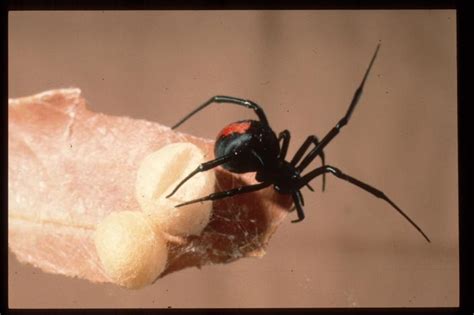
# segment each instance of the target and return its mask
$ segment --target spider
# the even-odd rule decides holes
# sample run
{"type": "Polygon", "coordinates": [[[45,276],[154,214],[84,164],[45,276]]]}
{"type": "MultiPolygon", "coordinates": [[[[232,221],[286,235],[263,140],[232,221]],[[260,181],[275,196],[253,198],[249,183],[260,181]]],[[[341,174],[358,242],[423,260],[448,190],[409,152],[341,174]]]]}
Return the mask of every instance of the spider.
{"type": "Polygon", "coordinates": [[[304,201],[301,189],[305,186],[314,191],[309,182],[322,174],[322,188],[324,192],[326,172],[331,174],[360,188],[379,198],[383,199],[402,215],[408,222],[422,234],[426,241],[430,242],[429,238],[416,223],[380,190],[353,177],[330,165],[325,165],[325,156],[323,150],[348,122],[362,94],[364,85],[380,48],[380,44],[378,44],[369,65],[359,86],[355,91],[352,100],[346,113],[324,137],[321,141],[314,135],[309,135],[290,161],[285,160],[290,140],[290,134],[289,130],[284,130],[277,136],[270,126],[263,109],[253,101],[229,96],[214,96],[191,112],[172,127],[174,130],[195,114],[202,110],[212,103],[222,103],[233,104],[253,109],[259,120],[243,120],[232,123],[223,128],[218,135],[214,147],[215,159],[201,164],[180,182],[167,197],[171,197],[182,185],[197,173],[206,171],[221,165],[225,169],[235,173],[255,172],[257,184],[238,187],[227,191],[216,192],[204,197],[188,201],[174,206],[179,207],[194,203],[225,198],[240,194],[257,191],[272,185],[278,193],[291,195],[296,209],[298,218],[290,222],[294,223],[302,221],[305,217],[303,209],[304,201]],[[317,157],[321,157],[322,166],[302,174],[309,165],[317,157]]]}

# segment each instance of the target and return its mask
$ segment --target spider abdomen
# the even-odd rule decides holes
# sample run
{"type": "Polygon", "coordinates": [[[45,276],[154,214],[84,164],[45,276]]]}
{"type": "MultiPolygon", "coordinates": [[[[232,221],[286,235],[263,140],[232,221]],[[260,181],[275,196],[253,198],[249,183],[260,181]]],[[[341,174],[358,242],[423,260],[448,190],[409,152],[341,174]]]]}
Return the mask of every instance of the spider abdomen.
{"type": "Polygon", "coordinates": [[[275,162],[275,158],[278,154],[279,150],[278,141],[273,131],[267,126],[258,121],[250,120],[244,120],[232,123],[223,128],[217,137],[214,149],[215,157],[218,158],[232,153],[241,155],[239,159],[235,159],[223,164],[224,168],[232,172],[238,173],[255,172],[259,170],[264,166],[275,162]]]}

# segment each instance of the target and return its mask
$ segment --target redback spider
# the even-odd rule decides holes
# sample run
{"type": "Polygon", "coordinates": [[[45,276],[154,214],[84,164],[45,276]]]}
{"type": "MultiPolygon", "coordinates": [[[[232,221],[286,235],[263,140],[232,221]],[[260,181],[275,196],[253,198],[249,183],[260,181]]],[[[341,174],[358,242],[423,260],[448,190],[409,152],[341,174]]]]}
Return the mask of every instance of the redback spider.
{"type": "Polygon", "coordinates": [[[174,207],[180,207],[189,204],[211,200],[216,200],[263,189],[272,185],[277,192],[291,195],[299,218],[291,222],[295,223],[301,221],[305,218],[303,210],[304,200],[301,191],[302,187],[306,186],[311,190],[310,181],[319,176],[323,176],[322,190],[324,191],[325,183],[325,174],[329,173],[358,187],[387,202],[395,209],[419,231],[429,243],[430,240],[417,224],[390,199],[381,191],[345,173],[333,166],[325,165],[325,158],[323,150],[348,122],[362,94],[364,85],[379,50],[380,43],[376,49],[359,87],[356,90],[346,113],[321,141],[314,135],[309,136],[290,161],[285,160],[290,140],[290,132],[286,130],[280,132],[278,138],[269,125],[267,118],[262,108],[252,101],[228,96],[214,96],[186,116],[171,128],[175,129],[196,113],[213,103],[228,103],[246,107],[255,111],[259,120],[242,120],[230,124],[220,131],[217,137],[214,149],[215,159],[201,164],[192,172],[181,181],[167,197],[171,196],[188,180],[196,174],[216,167],[220,165],[231,172],[238,173],[255,172],[257,184],[238,187],[230,190],[213,193],[207,196],[182,203],[174,207]],[[313,160],[319,156],[323,165],[303,175],[302,173],[313,160]],[[312,144],[313,148],[305,155],[312,144]]]}

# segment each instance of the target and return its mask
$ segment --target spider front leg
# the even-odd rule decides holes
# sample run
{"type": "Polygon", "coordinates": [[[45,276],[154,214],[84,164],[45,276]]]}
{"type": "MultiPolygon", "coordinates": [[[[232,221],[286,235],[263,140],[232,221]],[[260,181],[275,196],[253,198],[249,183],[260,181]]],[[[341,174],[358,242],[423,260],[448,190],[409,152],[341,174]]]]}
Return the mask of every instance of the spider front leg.
{"type": "Polygon", "coordinates": [[[210,200],[216,200],[225,198],[241,194],[257,191],[265,188],[271,185],[271,183],[263,182],[257,184],[239,187],[226,191],[219,192],[213,193],[205,197],[200,198],[189,201],[177,205],[174,207],[179,207],[199,202],[202,202],[210,200]]]}
{"type": "Polygon", "coordinates": [[[349,106],[346,113],[330,131],[324,137],[319,144],[306,155],[301,163],[298,165],[297,170],[301,172],[312,162],[314,158],[321,154],[325,146],[331,142],[331,140],[335,138],[343,127],[348,124],[352,114],[358,103],[360,98],[362,95],[364,86],[367,79],[380,47],[380,43],[376,49],[363,78],[359,86],[354,93],[353,97],[349,106]]]}
{"type": "Polygon", "coordinates": [[[231,153],[231,154],[226,155],[207,162],[200,164],[198,167],[182,180],[166,198],[168,198],[175,194],[178,189],[187,181],[195,175],[200,172],[203,172],[211,169],[237,158],[238,154],[231,153]]]}

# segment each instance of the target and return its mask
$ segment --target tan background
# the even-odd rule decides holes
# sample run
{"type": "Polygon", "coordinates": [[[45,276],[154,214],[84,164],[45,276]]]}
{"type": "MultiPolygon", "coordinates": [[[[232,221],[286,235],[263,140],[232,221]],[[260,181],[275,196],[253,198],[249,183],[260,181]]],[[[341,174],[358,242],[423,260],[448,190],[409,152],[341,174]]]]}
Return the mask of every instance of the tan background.
{"type": "MultiPolygon", "coordinates": [[[[82,280],[47,274],[30,266],[20,265],[11,253],[9,257],[9,307],[245,307],[458,306],[458,282],[457,125],[455,11],[273,11],[81,12],[9,12],[9,97],[18,97],[60,87],[80,87],[93,110],[115,115],[126,115],[171,125],[200,103],[216,93],[252,99],[264,107],[274,129],[278,132],[286,128],[292,131],[290,157],[309,134],[324,135],[344,113],[378,42],[382,41],[382,47],[366,86],[365,93],[349,124],[326,150],[328,163],[384,190],[422,227],[432,240],[430,245],[387,204],[344,182],[329,176],[326,193],[305,191],[307,220],[298,224],[284,223],[274,236],[263,259],[243,259],[231,264],[189,269],[166,276],[154,285],[138,291],[130,291],[111,285],[96,285],[82,280]]],[[[182,131],[213,138],[225,123],[253,116],[252,112],[231,106],[216,106],[182,126],[182,131]]],[[[319,179],[313,185],[319,187],[319,179]]]]}

